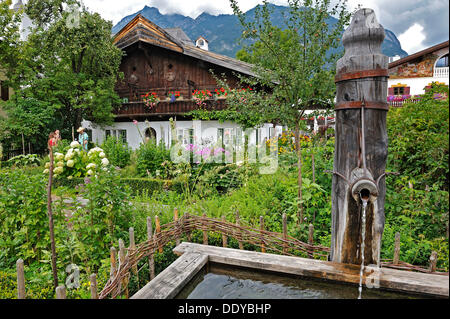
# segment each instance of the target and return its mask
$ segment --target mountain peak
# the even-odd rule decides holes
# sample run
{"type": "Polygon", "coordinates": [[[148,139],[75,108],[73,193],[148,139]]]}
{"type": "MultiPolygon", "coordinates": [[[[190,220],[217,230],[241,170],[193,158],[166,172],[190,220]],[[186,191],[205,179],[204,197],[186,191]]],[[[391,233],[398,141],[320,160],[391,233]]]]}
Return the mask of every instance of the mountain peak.
{"type": "MultiPolygon", "coordinates": [[[[237,44],[243,31],[237,17],[231,14],[224,14],[214,15],[204,12],[194,19],[190,17],[179,14],[161,14],[158,8],[146,6],[143,9],[133,14],[123,18],[112,30],[114,34],[118,32],[139,13],[160,27],[165,29],[170,28],[181,28],[188,37],[192,39],[196,39],[202,35],[208,37],[210,51],[225,55],[231,57],[236,57],[236,52],[242,48],[237,44]]],[[[382,47],[382,51],[385,55],[390,56],[398,55],[403,57],[408,55],[401,47],[400,43],[394,33],[386,29],[386,37],[382,47]]],[[[269,6],[273,14],[271,18],[273,24],[278,27],[285,28],[283,15],[289,8],[285,6],[278,5],[270,3],[269,6]]],[[[260,4],[246,12],[251,18],[256,8],[263,5],[260,4]]]]}

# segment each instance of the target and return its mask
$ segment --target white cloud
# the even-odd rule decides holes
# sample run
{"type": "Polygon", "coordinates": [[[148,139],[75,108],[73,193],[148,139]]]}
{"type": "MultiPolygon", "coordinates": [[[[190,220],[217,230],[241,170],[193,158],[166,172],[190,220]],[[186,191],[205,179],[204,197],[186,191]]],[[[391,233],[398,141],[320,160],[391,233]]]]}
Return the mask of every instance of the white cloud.
{"type": "Polygon", "coordinates": [[[398,36],[398,38],[404,50],[411,54],[422,50],[426,48],[426,45],[423,44],[426,38],[423,26],[417,23],[412,24],[406,31],[398,36]]]}

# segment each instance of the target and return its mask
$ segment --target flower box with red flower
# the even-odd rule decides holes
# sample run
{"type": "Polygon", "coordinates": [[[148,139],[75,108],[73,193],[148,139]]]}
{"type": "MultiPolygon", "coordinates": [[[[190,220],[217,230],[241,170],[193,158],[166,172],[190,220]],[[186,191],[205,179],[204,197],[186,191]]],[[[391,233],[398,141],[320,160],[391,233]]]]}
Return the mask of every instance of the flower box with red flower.
{"type": "Polygon", "coordinates": [[[154,92],[150,92],[142,96],[143,100],[145,105],[151,108],[155,107],[158,102],[159,102],[159,98],[158,98],[156,93],[154,92]]]}
{"type": "Polygon", "coordinates": [[[224,88],[223,87],[219,89],[215,89],[215,97],[218,99],[225,99],[227,97],[228,93],[228,91],[224,88]]]}
{"type": "Polygon", "coordinates": [[[182,98],[180,91],[169,91],[167,95],[168,95],[168,98],[171,102],[175,102],[173,101],[178,100],[182,98]]]}
{"type": "Polygon", "coordinates": [[[206,105],[205,101],[211,98],[212,98],[212,93],[208,90],[195,90],[193,94],[192,95],[195,102],[198,106],[206,106],[206,105]]]}

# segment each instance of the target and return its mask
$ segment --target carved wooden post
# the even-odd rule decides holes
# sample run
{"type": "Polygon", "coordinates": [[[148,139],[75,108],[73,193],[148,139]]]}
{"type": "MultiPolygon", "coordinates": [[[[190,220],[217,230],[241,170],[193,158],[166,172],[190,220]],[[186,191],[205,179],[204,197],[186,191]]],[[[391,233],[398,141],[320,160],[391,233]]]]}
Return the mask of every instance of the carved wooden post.
{"type": "Polygon", "coordinates": [[[432,253],[430,257],[430,272],[436,272],[437,258],[437,253],[436,251],[432,251],[432,253]]]}
{"type": "Polygon", "coordinates": [[[91,274],[90,277],[90,283],[91,299],[98,299],[97,287],[97,283],[96,274],[91,274]]]}
{"type": "Polygon", "coordinates": [[[336,132],[334,166],[332,190],[332,233],[330,257],[332,261],[355,264],[361,264],[361,253],[363,200],[368,202],[366,212],[365,251],[365,264],[380,264],[380,250],[385,218],[384,214],[385,192],[385,171],[388,143],[386,124],[388,105],[386,101],[388,70],[388,58],[381,53],[381,45],[385,37],[385,30],[377,21],[373,9],[360,9],[354,14],[350,26],[345,32],[342,39],[346,54],[337,63],[336,86],[337,90],[336,103],[336,132]]]}

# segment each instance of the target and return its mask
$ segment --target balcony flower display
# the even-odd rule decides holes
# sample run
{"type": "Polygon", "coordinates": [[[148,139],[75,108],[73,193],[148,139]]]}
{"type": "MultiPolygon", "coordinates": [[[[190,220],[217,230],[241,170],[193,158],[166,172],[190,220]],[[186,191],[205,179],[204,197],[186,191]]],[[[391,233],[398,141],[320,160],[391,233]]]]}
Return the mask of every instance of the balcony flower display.
{"type": "Polygon", "coordinates": [[[168,94],[169,99],[170,97],[170,102],[172,103],[174,102],[181,97],[180,91],[169,91],[168,94]]]}
{"type": "Polygon", "coordinates": [[[206,106],[206,105],[205,101],[210,98],[212,97],[212,93],[208,90],[195,90],[193,94],[192,95],[195,102],[198,106],[206,106]]]}
{"type": "Polygon", "coordinates": [[[150,108],[150,109],[154,107],[159,102],[159,98],[158,98],[156,93],[154,92],[148,92],[147,94],[143,95],[142,96],[144,102],[146,106],[150,108]]]}
{"type": "Polygon", "coordinates": [[[216,97],[219,98],[223,98],[227,96],[228,94],[227,89],[226,91],[223,87],[219,89],[215,89],[216,97]]]}

